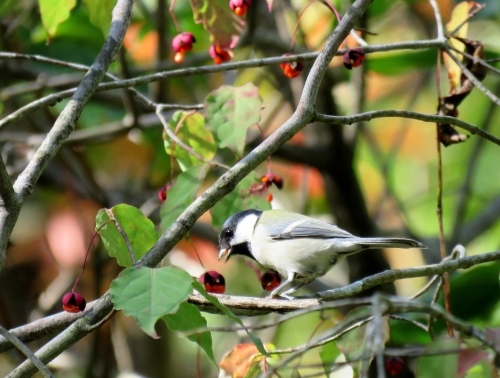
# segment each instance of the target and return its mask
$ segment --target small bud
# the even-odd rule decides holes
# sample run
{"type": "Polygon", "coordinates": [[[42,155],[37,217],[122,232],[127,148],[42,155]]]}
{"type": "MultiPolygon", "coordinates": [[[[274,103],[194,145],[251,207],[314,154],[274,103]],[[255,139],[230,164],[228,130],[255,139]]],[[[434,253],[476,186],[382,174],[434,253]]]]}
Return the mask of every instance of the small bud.
{"type": "Polygon", "coordinates": [[[275,271],[271,270],[261,275],[260,280],[261,285],[263,289],[267,291],[271,291],[273,290],[280,285],[281,281],[281,276],[275,271]]]}
{"type": "Polygon", "coordinates": [[[217,45],[211,45],[209,49],[209,55],[212,57],[215,64],[220,64],[224,62],[228,61],[232,59],[232,57],[228,51],[217,45]]]}
{"type": "Polygon", "coordinates": [[[363,50],[360,48],[353,48],[355,49],[350,49],[343,54],[343,63],[345,67],[346,68],[350,70],[361,65],[365,58],[365,54],[363,50]]]}
{"type": "Polygon", "coordinates": [[[266,199],[269,203],[272,202],[273,198],[273,195],[270,193],[268,193],[266,199]]]}
{"type": "Polygon", "coordinates": [[[203,284],[207,292],[212,293],[223,294],[225,291],[225,279],[222,275],[215,271],[209,271],[199,276],[199,282],[203,284]]]}
{"type": "Polygon", "coordinates": [[[64,311],[72,313],[78,313],[84,310],[86,306],[86,301],[84,297],[80,294],[76,292],[69,292],[64,295],[62,299],[62,306],[64,311]]]}

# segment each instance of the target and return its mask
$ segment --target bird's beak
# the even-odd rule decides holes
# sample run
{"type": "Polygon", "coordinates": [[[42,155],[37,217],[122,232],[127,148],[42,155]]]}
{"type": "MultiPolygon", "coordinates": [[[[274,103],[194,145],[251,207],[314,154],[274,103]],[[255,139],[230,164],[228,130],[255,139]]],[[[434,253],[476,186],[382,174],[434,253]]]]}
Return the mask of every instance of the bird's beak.
{"type": "Polygon", "coordinates": [[[224,261],[227,261],[228,258],[231,250],[230,248],[224,248],[220,250],[219,257],[219,262],[222,259],[224,259],[224,261]]]}

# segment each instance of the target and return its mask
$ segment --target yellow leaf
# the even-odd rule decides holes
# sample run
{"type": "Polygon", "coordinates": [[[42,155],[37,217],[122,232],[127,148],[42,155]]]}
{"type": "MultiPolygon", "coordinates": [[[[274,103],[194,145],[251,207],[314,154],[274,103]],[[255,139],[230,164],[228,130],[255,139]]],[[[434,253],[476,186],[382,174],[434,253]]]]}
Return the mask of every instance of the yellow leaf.
{"type": "MultiPolygon", "coordinates": [[[[469,17],[469,13],[472,8],[478,5],[476,2],[470,1],[465,1],[460,3],[453,9],[451,18],[446,26],[448,34],[452,32],[458,27],[463,24],[454,35],[458,37],[467,38],[468,24],[463,22],[469,17]]],[[[451,92],[460,86],[461,69],[446,53],[444,56],[444,62],[448,72],[448,76],[450,84],[450,92],[451,92]]],[[[459,50],[464,51],[465,47],[462,43],[452,38],[449,41],[450,45],[459,50]]],[[[461,55],[456,52],[451,53],[456,57],[461,60],[461,55]]]]}

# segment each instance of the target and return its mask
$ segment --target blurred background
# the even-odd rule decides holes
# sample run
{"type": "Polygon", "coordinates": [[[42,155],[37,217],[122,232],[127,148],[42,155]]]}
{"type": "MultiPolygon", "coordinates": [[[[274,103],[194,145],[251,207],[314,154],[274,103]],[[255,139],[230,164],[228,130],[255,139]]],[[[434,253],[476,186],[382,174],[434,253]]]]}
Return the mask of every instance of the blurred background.
{"type": "MultiPolygon", "coordinates": [[[[9,330],[61,310],[60,297],[71,288],[82,267],[85,252],[93,234],[97,210],[124,202],[138,207],[159,226],[161,204],[157,192],[180,172],[165,152],[159,119],[122,89],[96,93],[83,112],[74,133],[49,166],[23,208],[8,248],[6,265],[0,275],[0,324],[9,330]]],[[[366,252],[350,258],[302,293],[338,286],[388,268],[412,267],[440,261],[436,205],[437,181],[436,125],[407,119],[385,118],[348,126],[311,124],[273,155],[271,168],[285,180],[282,192],[272,188],[272,207],[299,212],[332,222],[359,236],[377,235],[408,236],[424,242],[429,250],[366,252]]],[[[369,54],[361,66],[351,71],[344,69],[341,56],[334,58],[321,86],[316,109],[324,114],[349,115],[368,110],[395,109],[435,114],[437,108],[436,73],[437,50],[432,49],[369,54]]],[[[197,376],[197,345],[159,323],[157,330],[161,338],[153,341],[138,328],[134,320],[120,314],[61,355],[51,365],[59,377],[186,377],[197,376]]],[[[444,227],[448,254],[456,243],[464,244],[469,255],[498,250],[500,243],[500,174],[498,168],[498,146],[472,135],[465,143],[442,149],[444,227]]],[[[165,70],[213,64],[207,52],[211,42],[203,26],[194,23],[189,2],[177,2],[174,9],[181,31],[191,31],[198,41],[180,66],[173,63],[171,40],[177,33],[164,0],[135,0],[134,17],[112,72],[123,79],[165,70]]],[[[19,0],[0,3],[0,50],[39,55],[76,63],[91,64],[105,40],[102,31],[91,24],[85,7],[80,1],[49,42],[41,23],[37,0],[19,0]]],[[[274,1],[271,14],[265,1],[254,1],[246,17],[247,23],[234,53],[234,61],[289,54],[296,25],[295,52],[319,51],[338,21],[322,3],[313,3],[297,18],[309,1],[274,1]]],[[[202,103],[207,94],[225,84],[239,86],[251,81],[258,87],[263,103],[261,127],[268,136],[293,114],[311,63],[307,63],[301,76],[290,81],[277,66],[175,78],[136,88],[157,102],[195,106],[202,103]]],[[[206,270],[217,270],[226,277],[227,294],[265,296],[254,271],[240,259],[224,264],[217,262],[216,232],[207,213],[196,224],[189,239],[180,243],[161,264],[177,264],[196,277],[206,270]],[[201,267],[195,249],[205,265],[201,267]]],[[[76,86],[85,74],[71,69],[35,61],[0,59],[0,114],[2,118],[40,97],[76,86]]],[[[362,33],[369,45],[435,38],[435,18],[427,0],[377,0],[358,26],[374,34],[362,33]]],[[[500,264],[494,263],[452,275],[452,313],[481,326],[500,327],[498,276],[500,264]]],[[[13,180],[22,170],[68,100],[32,112],[0,129],[0,150],[13,180]]],[[[121,270],[100,245],[92,248],[87,269],[77,289],[90,301],[102,295],[121,270]]],[[[468,38],[483,41],[488,59],[500,57],[500,2],[493,0],[470,22],[468,38]]],[[[265,341],[282,348],[305,344],[317,325],[319,314],[310,314],[257,334],[265,341]]],[[[459,108],[459,117],[496,135],[500,135],[500,110],[476,88],[459,108]]],[[[217,361],[246,337],[245,333],[212,334],[217,361]]],[[[382,289],[407,297],[425,285],[425,278],[400,281],[382,289]]],[[[25,358],[12,349],[0,355],[0,376],[6,375],[25,358]]],[[[493,93],[500,94],[500,76],[491,71],[483,82],[493,93]]],[[[200,360],[203,378],[217,376],[217,370],[202,353],[200,360]]],[[[456,1],[438,0],[444,22],[448,21],[456,1]]],[[[206,314],[209,326],[233,325],[228,319],[206,314]]],[[[261,133],[252,127],[248,134],[249,150],[261,141],[261,133]]],[[[235,159],[228,150],[219,150],[217,159],[231,165],[235,159]]],[[[278,315],[244,320],[249,324],[273,321],[278,315]]],[[[441,72],[442,94],[449,92],[445,68],[441,72]]],[[[206,189],[223,171],[214,170],[203,185],[206,189]]],[[[318,363],[317,351],[305,355],[303,363],[318,363]]],[[[343,15],[351,2],[332,1],[343,15]]],[[[28,344],[34,350],[48,341],[44,339],[28,344]]],[[[254,173],[258,178],[267,168],[264,164],[254,173]]],[[[355,40],[347,39],[347,46],[355,47],[355,40]]]]}

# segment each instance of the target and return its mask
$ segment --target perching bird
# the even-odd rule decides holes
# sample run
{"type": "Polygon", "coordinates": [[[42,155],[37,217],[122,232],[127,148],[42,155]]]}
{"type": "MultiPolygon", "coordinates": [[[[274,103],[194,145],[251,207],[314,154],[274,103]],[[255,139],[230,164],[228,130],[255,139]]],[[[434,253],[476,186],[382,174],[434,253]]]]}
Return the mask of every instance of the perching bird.
{"type": "Polygon", "coordinates": [[[315,279],[324,275],[343,258],[366,249],[375,248],[427,248],[421,243],[407,238],[361,237],[355,236],[333,225],[296,213],[280,210],[261,211],[253,209],[243,211],[229,217],[223,225],[219,238],[219,260],[223,258],[227,259],[233,255],[243,255],[255,260],[264,267],[277,271],[285,280],[275,289],[271,292],[270,297],[280,296],[290,299],[290,294],[301,287],[310,283],[315,279]],[[288,290],[280,294],[288,286],[288,290]]]}

